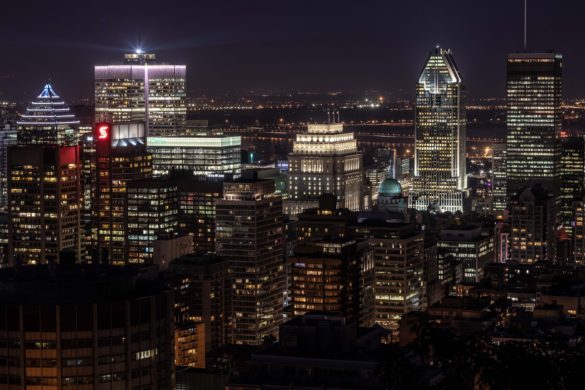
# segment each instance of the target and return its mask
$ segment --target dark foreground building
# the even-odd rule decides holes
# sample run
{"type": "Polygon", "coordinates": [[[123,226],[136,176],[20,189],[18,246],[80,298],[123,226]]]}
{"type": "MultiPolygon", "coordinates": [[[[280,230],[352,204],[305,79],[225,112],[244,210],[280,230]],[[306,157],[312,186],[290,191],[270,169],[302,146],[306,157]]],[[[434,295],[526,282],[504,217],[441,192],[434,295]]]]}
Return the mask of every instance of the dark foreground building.
{"type": "Polygon", "coordinates": [[[5,389],[112,389],[174,389],[172,304],[168,288],[154,281],[140,278],[135,268],[114,268],[107,266],[42,266],[5,269],[0,272],[0,379],[0,388],[5,389]]]}
{"type": "Polygon", "coordinates": [[[388,336],[388,331],[377,325],[368,328],[360,327],[354,322],[347,322],[345,318],[334,312],[312,312],[286,322],[280,327],[279,342],[265,348],[251,355],[250,368],[248,372],[234,378],[226,385],[226,390],[297,389],[315,390],[322,389],[384,389],[376,374],[382,348],[381,340],[388,336]]]}

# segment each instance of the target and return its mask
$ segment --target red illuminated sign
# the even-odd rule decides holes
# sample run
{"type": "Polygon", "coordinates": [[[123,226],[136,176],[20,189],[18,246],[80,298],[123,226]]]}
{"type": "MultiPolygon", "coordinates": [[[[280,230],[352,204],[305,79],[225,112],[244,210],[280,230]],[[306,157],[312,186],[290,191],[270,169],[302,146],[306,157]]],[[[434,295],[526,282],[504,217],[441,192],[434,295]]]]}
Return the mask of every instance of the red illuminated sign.
{"type": "Polygon", "coordinates": [[[98,130],[99,133],[98,138],[99,139],[107,139],[108,137],[109,126],[100,126],[98,130]]]}
{"type": "Polygon", "coordinates": [[[108,122],[99,122],[95,124],[94,131],[94,138],[96,150],[99,155],[106,155],[110,154],[112,145],[111,138],[112,140],[112,124],[108,122]]]}
{"type": "Polygon", "coordinates": [[[110,139],[111,129],[111,124],[109,123],[97,123],[95,129],[95,135],[98,141],[102,141],[110,139]]]}

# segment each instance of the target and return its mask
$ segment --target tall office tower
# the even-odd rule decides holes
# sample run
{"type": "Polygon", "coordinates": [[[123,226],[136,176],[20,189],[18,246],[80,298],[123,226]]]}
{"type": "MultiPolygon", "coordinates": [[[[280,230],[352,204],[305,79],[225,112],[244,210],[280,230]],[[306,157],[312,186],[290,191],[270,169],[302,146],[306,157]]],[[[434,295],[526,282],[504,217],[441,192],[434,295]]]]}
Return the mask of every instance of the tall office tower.
{"type": "Polygon", "coordinates": [[[558,138],[561,127],[562,59],[562,55],[551,53],[513,53],[508,55],[507,64],[507,111],[506,168],[508,197],[514,196],[522,187],[540,184],[549,189],[557,196],[558,190],[558,162],[560,154],[558,142],[558,138]]]}
{"type": "Polygon", "coordinates": [[[6,335],[6,347],[0,348],[0,360],[4,362],[0,376],[0,387],[6,390],[27,389],[130,389],[147,387],[159,390],[174,390],[173,335],[172,299],[168,288],[160,283],[140,277],[137,269],[88,265],[64,265],[11,268],[0,270],[0,311],[4,319],[0,323],[0,332],[6,335]]]}
{"type": "Polygon", "coordinates": [[[373,290],[368,302],[364,302],[364,307],[370,307],[373,313],[373,322],[390,329],[396,330],[401,317],[408,312],[423,310],[425,301],[425,287],[423,277],[424,266],[425,238],[422,232],[417,231],[414,224],[396,223],[390,223],[378,220],[367,219],[350,228],[350,234],[357,240],[366,240],[372,253],[372,282],[373,290]]]}
{"type": "Polygon", "coordinates": [[[510,254],[509,260],[525,263],[534,263],[540,261],[554,261],[556,245],[556,228],[555,197],[551,192],[539,185],[522,188],[510,201],[510,227],[511,231],[509,235],[510,254]]]}
{"type": "Polygon", "coordinates": [[[169,65],[157,63],[154,54],[138,52],[126,54],[124,64],[120,65],[95,66],[95,121],[104,121],[113,123],[134,122],[145,122],[148,136],[177,136],[183,134],[186,118],[186,65],[169,65]]]}
{"type": "Polygon", "coordinates": [[[363,155],[357,148],[357,144],[353,133],[344,132],[342,123],[331,123],[329,124],[312,124],[308,126],[308,133],[298,134],[293,144],[293,151],[289,155],[289,195],[285,203],[285,214],[295,216],[309,208],[317,206],[319,196],[324,193],[332,193],[337,197],[339,208],[345,208],[355,211],[361,211],[363,207],[363,155]]]}
{"type": "Polygon", "coordinates": [[[92,212],[93,219],[92,238],[100,262],[108,262],[118,265],[125,264],[127,260],[125,250],[125,234],[126,212],[125,207],[127,183],[132,180],[150,178],[152,174],[152,157],[146,150],[144,131],[144,125],[140,123],[132,123],[113,125],[103,122],[96,124],[94,135],[96,151],[96,164],[93,177],[92,212]]]}
{"type": "Polygon", "coordinates": [[[466,283],[478,283],[483,277],[484,267],[488,264],[495,261],[494,234],[484,234],[481,227],[469,225],[458,225],[441,230],[439,242],[437,242],[439,261],[441,264],[448,256],[452,256],[454,260],[462,262],[463,266],[463,281],[466,283]]]}
{"type": "Polygon", "coordinates": [[[574,203],[580,196],[584,187],[585,175],[585,139],[582,137],[569,137],[561,136],[560,141],[561,152],[559,171],[559,193],[558,197],[560,222],[562,226],[568,235],[572,235],[574,218],[573,212],[574,210],[574,203]]]}
{"type": "Polygon", "coordinates": [[[58,263],[60,253],[65,250],[73,251],[78,260],[80,252],[80,159],[78,146],[39,145],[30,145],[26,146],[11,146],[8,150],[8,188],[9,242],[10,264],[33,264],[58,263]]]}
{"type": "Polygon", "coordinates": [[[430,205],[440,211],[451,212],[462,211],[464,194],[467,186],[466,173],[466,117],[464,105],[464,88],[461,77],[450,50],[437,48],[431,52],[420,76],[416,88],[415,117],[415,167],[413,189],[415,200],[413,205],[418,210],[427,210],[430,205]]]}
{"type": "Polygon", "coordinates": [[[575,224],[573,232],[573,262],[577,265],[581,266],[585,265],[585,198],[582,193],[579,198],[574,203],[574,212],[573,210],[574,220],[575,224]]]}
{"type": "Polygon", "coordinates": [[[228,260],[231,282],[231,324],[228,330],[228,339],[229,343],[259,345],[267,337],[278,337],[278,328],[281,323],[285,289],[284,260],[284,229],[281,197],[274,194],[275,189],[273,180],[259,180],[253,178],[224,183],[224,197],[216,202],[216,253],[228,260]]]}
{"type": "Polygon", "coordinates": [[[506,145],[501,143],[492,145],[492,176],[491,189],[493,200],[493,210],[495,215],[500,219],[504,218],[504,213],[507,206],[506,173],[506,145]]]}
{"type": "Polygon", "coordinates": [[[178,230],[180,235],[192,237],[194,251],[198,253],[211,253],[215,252],[216,212],[216,202],[223,197],[223,182],[219,180],[208,180],[207,178],[195,177],[189,172],[172,171],[168,179],[172,181],[177,185],[178,193],[178,205],[179,209],[178,220],[179,225],[178,230]]]}
{"type": "Polygon", "coordinates": [[[92,231],[92,194],[95,189],[94,182],[94,178],[93,174],[96,168],[96,156],[95,141],[93,131],[88,132],[80,135],[80,144],[81,148],[80,152],[81,160],[81,172],[82,204],[81,214],[82,222],[82,230],[85,243],[91,243],[92,231]]]}
{"type": "Polygon", "coordinates": [[[19,145],[44,144],[69,145],[76,145],[77,143],[79,121],[56,93],[50,84],[46,84],[41,92],[26,110],[26,111],[17,122],[17,137],[19,145]]]}
{"type": "Polygon", "coordinates": [[[228,265],[225,259],[215,256],[191,254],[180,257],[171,262],[166,276],[174,292],[175,314],[175,322],[180,325],[196,322],[204,322],[204,338],[205,350],[212,351],[223,347],[226,343],[228,292],[228,265]]]}
{"type": "Polygon", "coordinates": [[[200,175],[214,177],[222,177],[227,176],[238,177],[241,172],[241,136],[218,133],[199,133],[199,134],[181,137],[177,136],[172,137],[166,136],[149,136],[148,141],[148,151],[153,154],[153,167],[155,176],[166,175],[173,169],[189,170],[195,175],[200,175]]]}
{"type": "Polygon", "coordinates": [[[0,130],[0,211],[5,211],[7,204],[7,176],[8,168],[7,163],[8,147],[17,144],[17,131],[8,127],[0,130]]]}
{"type": "Polygon", "coordinates": [[[367,255],[363,243],[357,244],[355,240],[349,237],[349,225],[357,221],[357,212],[336,208],[337,200],[333,194],[323,194],[319,199],[319,206],[308,210],[298,215],[297,230],[298,236],[294,254],[287,259],[287,283],[294,315],[299,316],[311,311],[338,311],[351,321],[358,321],[360,316],[360,293],[363,289],[360,283],[360,269],[363,257],[367,255]]]}
{"type": "Polygon", "coordinates": [[[329,311],[339,312],[350,321],[355,321],[359,319],[360,266],[364,252],[354,240],[347,238],[333,241],[325,240],[309,245],[296,246],[295,254],[287,259],[289,272],[290,296],[294,316],[299,316],[311,311],[329,311]]]}
{"type": "Polygon", "coordinates": [[[126,186],[126,202],[125,206],[126,216],[125,239],[127,247],[127,258],[129,263],[146,264],[152,264],[154,256],[154,241],[178,237],[178,193],[176,184],[166,180],[146,179],[129,181],[126,186]]]}

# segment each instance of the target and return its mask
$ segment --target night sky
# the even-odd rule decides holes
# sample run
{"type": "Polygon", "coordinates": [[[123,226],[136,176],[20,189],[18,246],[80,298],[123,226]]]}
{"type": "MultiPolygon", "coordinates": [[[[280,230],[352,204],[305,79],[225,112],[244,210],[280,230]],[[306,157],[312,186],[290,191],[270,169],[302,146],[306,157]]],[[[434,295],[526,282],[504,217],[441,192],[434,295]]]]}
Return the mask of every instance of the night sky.
{"type": "MultiPolygon", "coordinates": [[[[503,96],[505,89],[505,57],[507,52],[522,49],[522,0],[385,0],[375,1],[283,0],[131,1],[127,0],[75,1],[5,1],[0,17],[1,46],[0,67],[0,97],[26,102],[38,93],[45,80],[51,79],[58,93],[68,101],[93,97],[93,65],[120,62],[124,52],[140,44],[166,62],[188,64],[188,93],[193,96],[209,93],[237,92],[332,91],[358,92],[369,89],[411,94],[419,72],[431,48],[438,44],[452,49],[471,97],[503,96]]],[[[585,2],[574,0],[529,0],[529,48],[537,50],[553,49],[565,55],[565,97],[585,96],[585,22],[585,2]]]]}

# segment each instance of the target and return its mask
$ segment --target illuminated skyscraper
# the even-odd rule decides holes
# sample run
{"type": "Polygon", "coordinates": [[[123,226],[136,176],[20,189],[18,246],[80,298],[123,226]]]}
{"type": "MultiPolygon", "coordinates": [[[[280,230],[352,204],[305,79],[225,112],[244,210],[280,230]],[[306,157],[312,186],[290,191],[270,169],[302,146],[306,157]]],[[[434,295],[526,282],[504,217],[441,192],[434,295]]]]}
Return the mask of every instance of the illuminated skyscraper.
{"type": "Polygon", "coordinates": [[[540,184],[547,188],[557,195],[558,185],[560,150],[558,140],[561,126],[562,64],[562,55],[553,53],[513,53],[508,55],[507,64],[507,143],[506,168],[508,197],[512,196],[525,186],[540,184]]]}
{"type": "Polygon", "coordinates": [[[531,187],[525,187],[519,190],[517,194],[510,199],[510,227],[511,231],[509,235],[510,255],[510,260],[523,263],[534,263],[540,261],[554,261],[556,253],[556,228],[555,197],[551,192],[539,185],[531,187]]]}
{"type": "Polygon", "coordinates": [[[583,137],[577,137],[561,136],[560,141],[561,151],[559,173],[559,189],[558,202],[560,222],[565,231],[570,235],[573,231],[574,219],[574,202],[581,199],[585,177],[585,141],[583,137]]]}
{"type": "Polygon", "coordinates": [[[507,206],[506,175],[506,151],[505,144],[499,143],[501,144],[494,144],[492,148],[492,169],[491,186],[493,201],[493,209],[496,216],[502,218],[507,206]]]}
{"type": "Polygon", "coordinates": [[[127,262],[125,239],[126,212],[125,208],[127,185],[128,181],[152,177],[152,156],[147,153],[144,138],[144,125],[135,123],[120,124],[112,126],[107,123],[97,123],[94,135],[96,142],[96,165],[92,181],[93,190],[91,206],[93,219],[92,240],[101,260],[119,265],[127,262]]]}
{"type": "Polygon", "coordinates": [[[95,66],[95,120],[116,123],[141,121],[145,123],[148,136],[172,136],[181,135],[184,130],[186,118],[186,65],[169,65],[156,63],[155,55],[138,51],[125,55],[125,64],[119,65],[95,66]]]}
{"type": "Polygon", "coordinates": [[[93,128],[88,132],[83,132],[80,136],[80,143],[81,149],[80,153],[82,166],[81,171],[81,187],[83,196],[82,211],[82,220],[83,242],[90,243],[92,239],[92,194],[95,188],[94,181],[94,172],[96,168],[96,158],[95,141],[93,132],[93,128]]]}
{"type": "Polygon", "coordinates": [[[17,137],[19,145],[45,144],[68,145],[73,145],[77,144],[78,130],[79,122],[54,90],[50,84],[46,84],[41,92],[17,122],[17,137]]]}
{"type": "Polygon", "coordinates": [[[320,196],[324,193],[330,193],[336,195],[339,208],[345,208],[355,211],[361,211],[363,207],[363,155],[357,148],[357,143],[353,133],[343,132],[343,124],[339,123],[308,125],[308,133],[298,134],[293,144],[293,150],[289,157],[289,196],[285,204],[285,213],[294,216],[309,208],[316,207],[320,196]]]}
{"type": "Polygon", "coordinates": [[[581,266],[585,265],[585,197],[581,196],[574,203],[573,215],[574,217],[574,224],[575,222],[573,233],[573,260],[575,264],[581,266]]]}
{"type": "Polygon", "coordinates": [[[166,175],[172,170],[187,170],[196,175],[215,177],[223,177],[227,175],[238,177],[241,172],[241,136],[217,133],[199,133],[181,137],[158,137],[152,136],[148,138],[148,149],[153,155],[153,167],[155,176],[166,175]]]}
{"type": "Polygon", "coordinates": [[[287,258],[287,276],[293,315],[299,316],[311,311],[333,311],[341,313],[350,321],[358,321],[360,317],[360,294],[367,289],[360,285],[360,270],[369,253],[364,249],[368,246],[349,237],[349,224],[357,222],[357,212],[336,208],[337,198],[331,194],[324,194],[319,199],[319,208],[311,208],[298,215],[297,231],[298,238],[293,255],[287,258]]]}
{"type": "Polygon", "coordinates": [[[154,241],[161,239],[171,239],[177,236],[178,230],[178,197],[177,186],[171,182],[163,179],[145,179],[141,180],[132,180],[127,183],[126,188],[126,240],[128,263],[152,264],[154,255],[154,241]]]}
{"type": "MultiPolygon", "coordinates": [[[[397,223],[390,223],[379,220],[368,219],[350,227],[350,235],[357,240],[365,240],[372,253],[370,263],[362,265],[362,272],[371,274],[371,294],[364,293],[364,310],[372,312],[371,321],[390,329],[397,329],[398,322],[403,315],[411,311],[423,310],[425,303],[424,264],[425,260],[424,253],[425,249],[424,234],[416,229],[415,224],[397,223]]],[[[370,322],[364,325],[374,325],[370,322]]]]}
{"type": "Polygon", "coordinates": [[[455,260],[462,262],[463,268],[463,281],[467,283],[479,283],[484,274],[484,267],[495,260],[494,243],[494,234],[483,232],[481,227],[470,225],[456,225],[441,230],[439,241],[437,243],[439,257],[442,263],[451,255],[455,260]]]}
{"type": "Polygon", "coordinates": [[[208,253],[215,252],[216,210],[216,202],[223,197],[223,182],[219,180],[207,180],[203,178],[190,175],[182,175],[178,172],[173,172],[170,177],[176,184],[178,189],[179,209],[178,222],[179,220],[179,235],[187,235],[192,237],[194,250],[198,253],[208,253]]]}
{"type": "Polygon", "coordinates": [[[81,201],[81,189],[80,185],[81,167],[79,146],[35,145],[11,146],[8,150],[8,189],[9,241],[10,264],[32,264],[59,263],[61,250],[73,251],[78,259],[80,253],[81,201]]]}
{"type": "Polygon", "coordinates": [[[278,337],[278,328],[283,319],[283,307],[285,288],[284,255],[284,226],[281,197],[276,194],[273,180],[260,180],[253,178],[245,178],[237,181],[224,183],[223,199],[216,200],[216,253],[227,260],[230,272],[231,288],[231,324],[228,330],[228,342],[238,344],[260,345],[266,337],[278,337]]]}
{"type": "Polygon", "coordinates": [[[413,185],[414,207],[419,210],[425,210],[431,205],[441,211],[462,211],[464,192],[467,186],[466,177],[466,119],[464,105],[464,90],[461,77],[450,50],[437,47],[430,54],[416,86],[415,127],[415,177],[413,185]]]}
{"type": "Polygon", "coordinates": [[[325,240],[309,245],[298,246],[295,250],[295,255],[288,258],[289,280],[291,293],[290,297],[294,316],[299,316],[311,311],[333,311],[342,313],[348,320],[358,321],[359,303],[359,279],[362,259],[365,255],[358,247],[355,240],[347,238],[334,241],[325,240]]]}
{"type": "Polygon", "coordinates": [[[0,210],[3,211],[6,209],[7,201],[7,174],[8,170],[7,163],[8,147],[16,144],[17,140],[17,133],[14,129],[7,128],[0,130],[0,210]]]}

